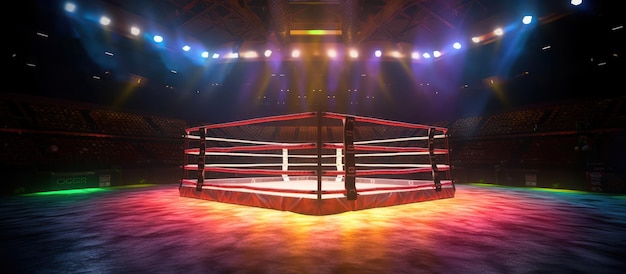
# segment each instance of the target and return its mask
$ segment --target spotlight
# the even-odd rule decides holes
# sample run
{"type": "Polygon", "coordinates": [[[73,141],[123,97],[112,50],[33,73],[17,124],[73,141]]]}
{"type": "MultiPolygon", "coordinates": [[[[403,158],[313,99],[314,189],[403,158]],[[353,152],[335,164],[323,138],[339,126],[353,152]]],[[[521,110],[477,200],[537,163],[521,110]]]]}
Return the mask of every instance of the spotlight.
{"type": "Polygon", "coordinates": [[[138,27],[134,26],[132,28],[131,26],[130,32],[132,35],[137,36],[141,33],[140,29],[138,27]]]}
{"type": "Polygon", "coordinates": [[[351,49],[349,52],[350,57],[355,58],[359,57],[358,56],[358,51],[354,49],[351,49]]]}
{"type": "Polygon", "coordinates": [[[99,21],[101,25],[105,25],[105,26],[110,24],[111,23],[111,19],[105,16],[102,16],[99,21]]]}
{"type": "Polygon", "coordinates": [[[532,22],[533,18],[532,16],[528,15],[526,17],[525,15],[522,19],[522,23],[526,25],[530,24],[532,22]]]}
{"type": "Polygon", "coordinates": [[[69,2],[65,4],[64,9],[68,12],[72,13],[76,11],[76,5],[73,3],[69,2]]]}

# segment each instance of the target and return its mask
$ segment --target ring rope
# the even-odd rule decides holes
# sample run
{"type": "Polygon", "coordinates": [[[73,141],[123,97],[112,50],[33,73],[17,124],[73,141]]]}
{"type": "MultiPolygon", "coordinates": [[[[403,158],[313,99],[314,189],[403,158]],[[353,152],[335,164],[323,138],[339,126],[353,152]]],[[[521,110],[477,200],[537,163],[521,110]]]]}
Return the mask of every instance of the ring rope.
{"type": "Polygon", "coordinates": [[[225,138],[215,137],[206,137],[204,138],[208,141],[231,142],[232,143],[245,143],[249,144],[268,145],[277,145],[284,144],[279,142],[259,141],[252,140],[236,139],[225,138]]]}
{"type": "MultiPolygon", "coordinates": [[[[274,154],[270,154],[248,153],[241,153],[219,152],[209,152],[205,154],[207,155],[205,156],[232,156],[253,157],[278,157],[282,158],[283,156],[284,155],[274,154]]],[[[293,154],[295,155],[289,155],[289,158],[307,158],[311,159],[315,158],[315,159],[319,156],[315,155],[297,155],[293,154]]],[[[334,158],[337,156],[335,155],[321,155],[321,158],[334,158]]],[[[198,155],[199,153],[195,152],[197,153],[190,153],[190,154],[194,155],[192,154],[198,155]]]]}
{"type": "MultiPolygon", "coordinates": [[[[263,145],[291,145],[291,143],[268,142],[264,141],[244,140],[238,139],[234,139],[211,137],[205,137],[205,140],[225,142],[240,143],[254,144],[263,145]]],[[[410,137],[390,139],[379,139],[375,140],[357,141],[353,143],[356,145],[370,144],[381,143],[399,142],[406,141],[411,141],[428,140],[428,136],[419,136],[417,137],[410,137]]],[[[200,136],[190,135],[185,136],[189,139],[200,139],[200,136]]],[[[447,137],[444,135],[436,135],[432,138],[438,139],[447,137]]]]}
{"type": "MultiPolygon", "coordinates": [[[[249,163],[221,163],[219,164],[206,164],[205,167],[263,167],[282,166],[282,163],[267,163],[263,164],[249,163]]],[[[431,164],[358,164],[357,162],[356,166],[363,167],[395,167],[420,168],[431,167],[431,164]]],[[[289,163],[288,167],[289,166],[296,166],[300,167],[309,166],[317,166],[317,163],[289,163]]],[[[449,165],[437,164],[438,169],[449,168],[449,165]]],[[[322,166],[330,166],[334,167],[338,165],[332,163],[322,163],[322,166]]],[[[197,165],[187,165],[187,169],[197,169],[197,165]]]]}
{"type": "MultiPolygon", "coordinates": [[[[255,169],[221,168],[223,167],[206,167],[205,165],[204,171],[209,171],[225,173],[244,174],[273,175],[310,176],[317,175],[317,171],[313,170],[277,170],[255,169]]],[[[421,167],[419,168],[397,169],[387,169],[365,170],[356,170],[356,176],[379,175],[384,174],[389,175],[408,174],[428,172],[433,172],[433,167],[421,167]]],[[[335,176],[345,175],[346,171],[336,170],[326,170],[322,171],[322,175],[335,176]]],[[[183,167],[187,170],[197,170],[197,166],[187,165],[183,167]]],[[[449,170],[449,167],[443,167],[437,171],[445,171],[449,170]]]]}
{"type": "MultiPolygon", "coordinates": [[[[257,141],[252,140],[232,139],[228,138],[212,137],[205,137],[205,140],[210,141],[228,142],[237,143],[257,144],[260,145],[276,145],[283,144],[278,142],[257,141]]],[[[193,139],[197,140],[201,139],[201,137],[196,135],[186,135],[185,137],[188,139],[193,139]]]]}
{"type": "MultiPolygon", "coordinates": [[[[317,145],[313,143],[307,144],[293,144],[271,145],[247,146],[221,147],[212,147],[204,149],[206,153],[219,152],[246,151],[260,151],[267,150],[290,149],[311,149],[316,147],[317,145]]],[[[355,145],[355,150],[360,151],[383,151],[406,152],[429,152],[431,149],[419,147],[404,147],[382,146],[373,146],[355,145]]],[[[324,144],[322,148],[329,149],[343,149],[343,144],[324,144]]],[[[184,151],[189,154],[199,154],[200,148],[191,148],[184,151]]],[[[444,149],[435,149],[434,154],[446,154],[448,151],[444,149]]]]}
{"type": "Polygon", "coordinates": [[[317,112],[305,112],[303,113],[292,114],[273,116],[244,120],[239,121],[216,124],[209,125],[205,126],[192,127],[187,129],[187,132],[196,131],[202,129],[214,129],[219,128],[240,126],[247,125],[263,123],[272,122],[291,120],[307,118],[315,117],[317,112]]]}
{"type": "MultiPolygon", "coordinates": [[[[361,145],[362,144],[385,143],[394,142],[408,141],[423,140],[429,140],[428,136],[417,136],[415,137],[409,137],[390,139],[379,139],[375,140],[359,141],[354,142],[355,146],[357,144],[361,145]]],[[[435,138],[444,138],[447,136],[443,135],[436,135],[432,137],[435,138]]]]}
{"type": "MultiPolygon", "coordinates": [[[[269,145],[258,145],[244,146],[222,147],[209,147],[205,149],[205,152],[220,152],[243,151],[255,151],[268,150],[291,149],[312,149],[318,146],[314,143],[304,143],[302,144],[291,144],[269,145]]],[[[200,149],[198,148],[187,149],[186,152],[193,153],[199,153],[200,149]]]]}
{"type": "MultiPolygon", "coordinates": [[[[403,122],[384,120],[375,118],[358,116],[350,116],[355,118],[355,122],[364,122],[368,123],[384,125],[401,127],[410,128],[429,129],[434,128],[434,129],[445,133],[449,129],[442,127],[437,127],[419,124],[415,124],[403,122]]],[[[346,115],[328,112],[323,112],[323,116],[327,118],[339,119],[341,120],[345,119],[346,115]]]]}
{"type": "MultiPolygon", "coordinates": [[[[364,164],[358,164],[357,162],[356,166],[365,167],[404,167],[411,168],[420,167],[418,168],[425,167],[432,167],[432,165],[430,164],[368,164],[362,163],[364,164]]],[[[444,168],[449,167],[449,165],[439,164],[436,166],[439,168],[444,168]]]]}
{"type": "MultiPolygon", "coordinates": [[[[208,156],[230,156],[253,157],[278,157],[282,158],[284,156],[277,154],[269,154],[247,153],[240,153],[218,152],[210,152],[205,154],[208,156]]],[[[430,154],[427,152],[400,152],[398,153],[371,153],[355,154],[355,157],[375,157],[398,156],[424,155],[430,154]]],[[[289,155],[289,158],[304,158],[315,159],[319,157],[316,155],[289,155]]],[[[321,155],[320,158],[336,158],[336,155],[321,155]]],[[[189,153],[193,155],[198,155],[197,151],[196,153],[189,153]]],[[[447,154],[445,153],[434,153],[437,154],[447,154]]]]}
{"type": "MultiPolygon", "coordinates": [[[[250,143],[261,144],[256,146],[244,146],[222,147],[217,147],[207,148],[206,152],[219,152],[242,151],[276,150],[285,148],[290,149],[311,149],[316,147],[316,143],[287,143],[265,142],[259,142],[247,140],[242,140],[218,138],[207,137],[207,139],[220,139],[220,141],[225,141],[245,143],[250,143]]],[[[404,138],[384,140],[374,140],[358,142],[355,142],[355,150],[368,151],[385,151],[408,152],[428,152],[429,148],[415,147],[405,147],[383,146],[373,146],[361,145],[368,143],[380,143],[396,141],[402,139],[406,140],[410,139],[414,140],[419,137],[414,138],[410,137],[411,138],[404,138]]],[[[344,146],[340,143],[327,143],[322,145],[324,149],[342,149],[344,146]]],[[[186,149],[185,151],[190,154],[198,154],[200,148],[186,149]]],[[[434,154],[444,154],[448,152],[446,149],[435,149],[434,154]]]]}
{"type": "Polygon", "coordinates": [[[204,170],[211,172],[231,173],[238,174],[248,174],[271,175],[280,175],[303,176],[311,176],[316,175],[317,172],[314,170],[277,170],[255,169],[242,169],[232,168],[210,167],[205,167],[204,170]]]}
{"type": "MultiPolygon", "coordinates": [[[[399,152],[397,153],[369,153],[359,154],[355,154],[355,157],[379,157],[394,156],[398,156],[417,155],[429,155],[429,152],[399,152]]],[[[446,153],[434,153],[437,154],[448,154],[446,153]]]]}
{"type": "MultiPolygon", "coordinates": [[[[366,170],[356,170],[356,176],[380,175],[384,174],[388,175],[411,174],[416,173],[432,172],[433,171],[432,167],[426,167],[422,168],[398,169],[388,169],[366,170]]],[[[322,171],[323,175],[336,176],[345,175],[345,171],[327,170],[329,171],[322,171]]],[[[443,167],[437,171],[445,171],[449,170],[449,167],[443,167]]]]}
{"type": "MultiPolygon", "coordinates": [[[[406,147],[384,146],[380,146],[358,145],[354,145],[354,150],[359,151],[384,151],[407,152],[429,152],[430,150],[429,148],[417,147],[406,147]]],[[[345,146],[342,144],[332,143],[330,144],[323,144],[323,148],[334,149],[342,148],[345,146]]],[[[437,153],[447,153],[447,150],[443,149],[435,149],[434,151],[437,153]]]]}
{"type": "MultiPolygon", "coordinates": [[[[257,169],[242,169],[236,168],[214,167],[209,167],[205,166],[204,171],[225,173],[242,174],[247,174],[270,175],[282,175],[305,176],[311,176],[316,175],[316,170],[279,170],[257,169]]],[[[197,166],[193,165],[185,165],[183,168],[186,170],[193,170],[193,171],[197,170],[197,166]]]]}
{"type": "MultiPolygon", "coordinates": [[[[411,141],[428,140],[428,136],[418,136],[414,137],[408,137],[389,139],[381,139],[373,140],[357,141],[353,144],[362,144],[385,143],[394,142],[411,141]]],[[[246,140],[238,139],[234,139],[214,137],[205,137],[205,140],[225,142],[240,143],[256,144],[263,145],[278,145],[283,143],[263,141],[246,140]]],[[[189,139],[200,139],[200,136],[192,135],[186,135],[185,137],[189,139]]],[[[439,134],[441,135],[434,135],[433,138],[438,139],[444,138],[447,136],[439,134]]]]}
{"type": "MultiPolygon", "coordinates": [[[[269,154],[247,153],[240,153],[218,152],[210,152],[205,154],[208,156],[210,155],[215,156],[231,156],[254,157],[278,157],[282,158],[284,156],[277,154],[269,154]]],[[[428,152],[400,152],[398,153],[371,153],[355,154],[355,157],[375,157],[398,156],[423,155],[428,155],[428,152]]],[[[316,155],[289,155],[289,158],[308,158],[310,159],[319,157],[316,155]]],[[[336,155],[321,155],[320,158],[336,158],[336,155]]],[[[189,153],[193,155],[198,155],[197,151],[196,153],[189,153]]],[[[434,153],[437,154],[447,154],[445,153],[434,153]]]]}
{"type": "MultiPolygon", "coordinates": [[[[283,156],[279,154],[269,154],[251,153],[247,153],[227,152],[209,152],[204,155],[209,156],[231,156],[252,157],[277,157],[282,158],[283,156]]],[[[195,153],[189,153],[192,155],[199,155],[198,151],[195,153]]]]}
{"type": "MultiPolygon", "coordinates": [[[[252,163],[225,163],[221,164],[206,164],[205,167],[261,167],[265,166],[269,167],[276,166],[283,166],[283,164],[279,163],[254,164],[252,163]]],[[[317,166],[317,163],[289,163],[289,166],[296,166],[300,167],[307,166],[317,166]]],[[[323,162],[322,166],[336,166],[336,164],[324,163],[323,162]]],[[[195,165],[189,165],[191,166],[198,167],[195,165]]]]}

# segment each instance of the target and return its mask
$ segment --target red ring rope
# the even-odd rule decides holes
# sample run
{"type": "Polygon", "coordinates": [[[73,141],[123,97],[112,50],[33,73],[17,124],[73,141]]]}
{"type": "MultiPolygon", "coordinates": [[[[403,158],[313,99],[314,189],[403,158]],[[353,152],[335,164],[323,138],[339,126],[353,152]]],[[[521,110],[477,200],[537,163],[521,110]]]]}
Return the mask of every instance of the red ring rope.
{"type": "MultiPolygon", "coordinates": [[[[442,127],[430,126],[426,125],[403,122],[392,121],[380,119],[375,118],[350,115],[350,117],[354,117],[356,122],[363,122],[383,125],[394,126],[409,128],[413,128],[428,129],[433,128],[438,131],[447,132],[447,128],[442,127]]],[[[323,112],[323,117],[337,119],[344,119],[347,115],[328,112],[323,112]]]]}
{"type": "Polygon", "coordinates": [[[206,129],[211,129],[227,127],[231,127],[247,125],[262,123],[271,122],[291,120],[307,118],[315,117],[317,112],[304,112],[306,113],[289,114],[285,115],[271,116],[267,117],[244,120],[239,121],[216,124],[188,128],[187,133],[192,131],[196,131],[203,128],[206,129]]]}
{"type": "MultiPolygon", "coordinates": [[[[222,152],[245,151],[250,151],[273,150],[277,150],[286,148],[291,149],[308,149],[315,148],[318,146],[314,143],[304,143],[300,144],[289,144],[267,145],[256,145],[244,146],[222,147],[212,147],[206,148],[205,152],[222,152]]],[[[190,153],[198,154],[201,150],[198,148],[194,148],[190,149],[186,149],[185,153],[191,154],[190,153]]]]}
{"type": "MultiPolygon", "coordinates": [[[[380,169],[362,170],[356,169],[356,176],[379,175],[384,174],[389,175],[408,174],[417,173],[430,172],[433,170],[432,167],[423,167],[419,168],[395,169],[380,169]]],[[[323,175],[327,176],[331,176],[346,175],[346,171],[328,170],[322,172],[323,175]]],[[[437,171],[445,171],[449,170],[449,167],[439,167],[437,171]]]]}
{"type": "MultiPolygon", "coordinates": [[[[406,152],[429,152],[429,148],[415,147],[405,147],[383,146],[359,145],[354,145],[354,149],[358,151],[383,151],[406,152]]],[[[330,143],[323,144],[323,148],[331,149],[344,148],[344,144],[330,143]]],[[[434,152],[437,153],[447,153],[447,150],[443,149],[435,149],[434,152]]]]}
{"type": "MultiPolygon", "coordinates": [[[[305,176],[311,176],[316,175],[317,172],[314,170],[278,170],[256,169],[242,169],[234,168],[212,167],[205,167],[203,171],[209,171],[226,173],[243,174],[249,174],[272,175],[282,175],[305,176]]],[[[191,165],[187,165],[183,167],[186,170],[198,170],[197,166],[191,165]]]]}

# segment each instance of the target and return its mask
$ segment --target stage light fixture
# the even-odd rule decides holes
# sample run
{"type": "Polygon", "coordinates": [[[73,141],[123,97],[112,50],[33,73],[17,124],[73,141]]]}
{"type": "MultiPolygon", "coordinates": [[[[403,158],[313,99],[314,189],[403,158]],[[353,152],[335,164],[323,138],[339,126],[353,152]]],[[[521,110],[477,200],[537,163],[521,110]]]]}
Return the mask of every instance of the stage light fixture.
{"type": "Polygon", "coordinates": [[[64,5],[64,9],[68,12],[72,13],[76,11],[76,7],[77,8],[75,4],[71,2],[69,2],[64,5]]]}
{"type": "Polygon", "coordinates": [[[522,23],[526,25],[530,24],[532,22],[533,18],[532,16],[528,15],[526,17],[525,15],[522,19],[522,23]]]}
{"type": "Polygon", "coordinates": [[[134,26],[130,28],[130,33],[135,36],[138,36],[141,32],[141,31],[138,27],[134,26]]]}
{"type": "Polygon", "coordinates": [[[349,52],[350,57],[355,58],[359,57],[357,56],[359,55],[357,50],[355,49],[351,49],[349,52]]]}
{"type": "Polygon", "coordinates": [[[332,49],[329,49],[327,52],[327,53],[330,58],[334,58],[337,57],[337,54],[336,50],[332,49]]]}
{"type": "Polygon", "coordinates": [[[314,29],[310,30],[290,30],[290,35],[311,35],[315,36],[320,35],[342,35],[342,30],[325,30],[317,29],[314,29]]]}
{"type": "Polygon", "coordinates": [[[107,26],[108,25],[111,23],[111,19],[105,16],[102,16],[99,21],[101,25],[107,26]]]}
{"type": "Polygon", "coordinates": [[[581,0],[571,0],[570,3],[571,4],[575,6],[581,5],[583,1],[581,0]]]}
{"type": "Polygon", "coordinates": [[[244,52],[240,55],[244,58],[256,58],[258,57],[258,53],[255,51],[252,50],[244,52]]]}

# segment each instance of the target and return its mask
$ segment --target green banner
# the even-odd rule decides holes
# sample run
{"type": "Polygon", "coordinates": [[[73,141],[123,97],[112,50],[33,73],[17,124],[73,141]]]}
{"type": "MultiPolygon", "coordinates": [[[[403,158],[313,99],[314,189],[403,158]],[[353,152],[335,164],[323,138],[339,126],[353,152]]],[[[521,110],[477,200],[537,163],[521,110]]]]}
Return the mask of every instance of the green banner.
{"type": "Polygon", "coordinates": [[[50,190],[58,190],[73,189],[86,188],[99,187],[108,181],[110,186],[110,174],[98,174],[95,172],[74,172],[72,173],[55,173],[51,174],[51,179],[50,190]],[[106,182],[101,182],[101,176],[105,176],[104,181],[106,182]]]}

